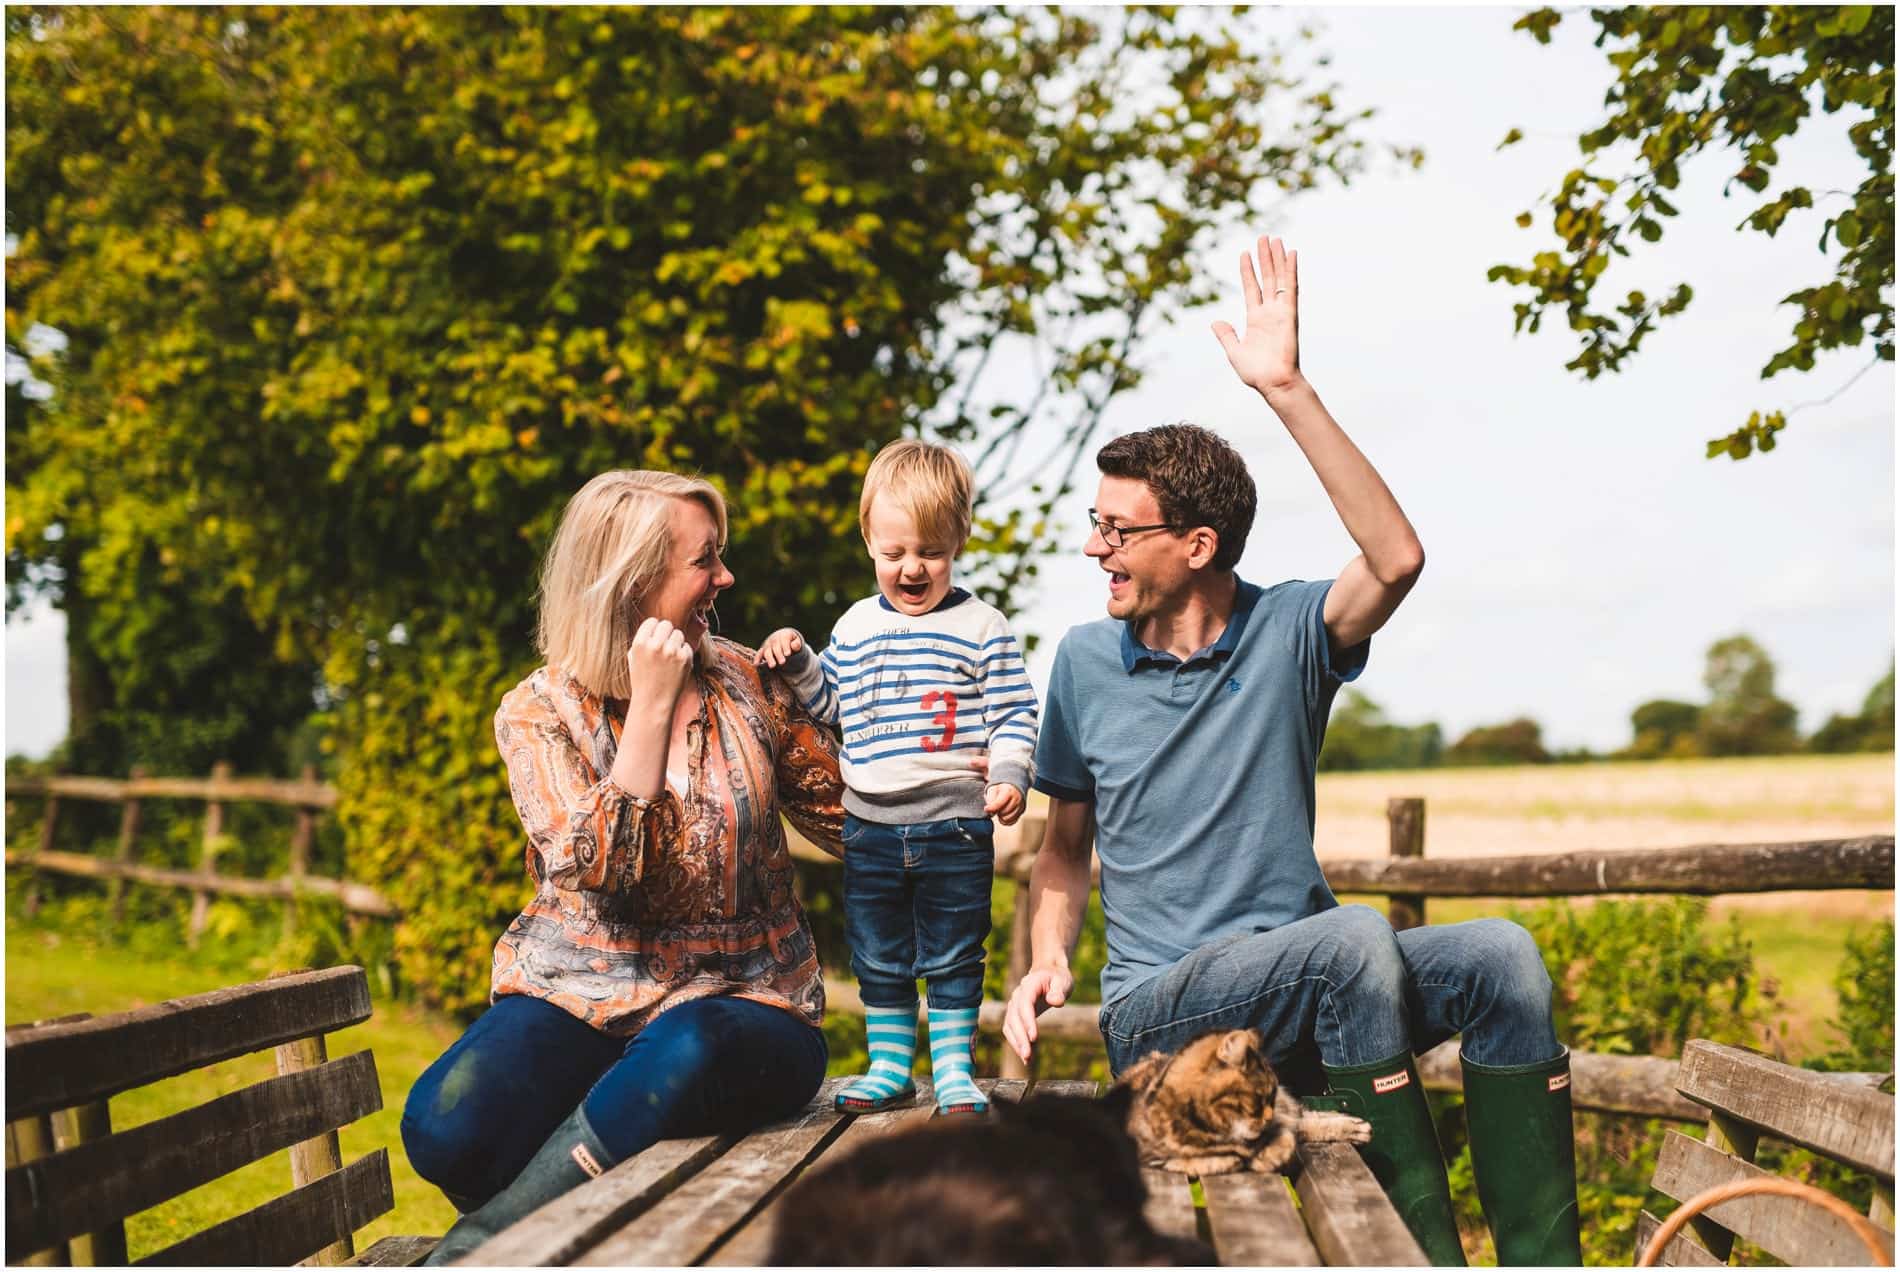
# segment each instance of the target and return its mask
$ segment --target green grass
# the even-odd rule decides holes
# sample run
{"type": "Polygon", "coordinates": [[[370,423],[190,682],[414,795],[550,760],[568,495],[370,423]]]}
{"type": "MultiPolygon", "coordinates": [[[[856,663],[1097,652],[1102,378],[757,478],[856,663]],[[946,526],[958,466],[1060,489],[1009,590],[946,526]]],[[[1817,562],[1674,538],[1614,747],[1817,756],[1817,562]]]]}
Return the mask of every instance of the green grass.
{"type": "MultiPolygon", "coordinates": [[[[142,940],[115,940],[84,927],[24,921],[15,908],[6,929],[6,1022],[17,1023],[80,1012],[100,1015],[219,988],[268,974],[269,967],[236,967],[214,953],[195,959],[179,947],[172,957],[152,952],[142,940]]],[[[411,1170],[399,1139],[402,1102],[421,1071],[459,1035],[456,1023],[408,1006],[376,1000],[370,1021],[328,1036],[328,1054],[334,1058],[366,1049],[374,1052],[385,1107],[344,1129],[339,1139],[346,1163],[380,1147],[388,1150],[396,1208],[357,1233],[358,1251],[383,1235],[441,1234],[456,1217],[452,1206],[411,1170]]],[[[127,1220],[128,1255],[135,1260],[289,1191],[291,1182],[287,1149],[127,1220]]],[[[272,1053],[262,1052],[198,1070],[112,1098],[109,1108],[115,1130],[143,1124],[274,1075],[272,1053]]]]}

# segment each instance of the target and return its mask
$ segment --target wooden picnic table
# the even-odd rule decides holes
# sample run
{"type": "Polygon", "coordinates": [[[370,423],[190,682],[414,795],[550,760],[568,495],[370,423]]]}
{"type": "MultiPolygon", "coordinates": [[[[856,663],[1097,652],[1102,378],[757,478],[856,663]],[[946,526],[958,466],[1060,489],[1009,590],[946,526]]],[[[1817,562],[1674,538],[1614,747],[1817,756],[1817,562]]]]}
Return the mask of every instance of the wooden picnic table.
{"type": "MultiPolygon", "coordinates": [[[[924,1081],[917,1106],[857,1116],[835,1111],[833,1097],[849,1078],[830,1078],[800,1115],[746,1135],[664,1141],[521,1220],[461,1260],[471,1266],[742,1266],[762,1264],[770,1244],[776,1199],[797,1175],[876,1136],[921,1123],[936,1112],[924,1081]]],[[[1203,1179],[1204,1210],[1195,1206],[1188,1176],[1147,1171],[1149,1221],[1157,1230],[1208,1240],[1222,1264],[1298,1266],[1429,1266],[1428,1261],[1368,1169],[1350,1145],[1328,1144],[1303,1147],[1295,1174],[1234,1174],[1203,1179]]],[[[993,1101],[1020,1097],[1022,1080],[980,1080],[993,1101]]],[[[1093,1095],[1094,1082],[1044,1081],[1037,1091],[1093,1095]]]]}

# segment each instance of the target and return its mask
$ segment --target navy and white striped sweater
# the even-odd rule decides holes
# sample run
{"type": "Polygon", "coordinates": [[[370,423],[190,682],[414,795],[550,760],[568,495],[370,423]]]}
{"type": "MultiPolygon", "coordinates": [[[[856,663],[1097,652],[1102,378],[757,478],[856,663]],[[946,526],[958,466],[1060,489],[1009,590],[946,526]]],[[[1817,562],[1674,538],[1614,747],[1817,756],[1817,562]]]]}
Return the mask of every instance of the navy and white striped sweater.
{"type": "Polygon", "coordinates": [[[838,621],[821,656],[804,647],[786,663],[785,673],[809,710],[820,721],[841,731],[845,808],[862,819],[887,824],[911,824],[954,817],[983,817],[986,784],[1003,783],[1029,790],[1038,722],[1036,701],[1017,642],[1003,613],[961,589],[954,589],[934,610],[923,616],[905,615],[878,593],[855,603],[838,621]],[[991,760],[987,781],[970,767],[971,758],[987,752],[991,760]]]}

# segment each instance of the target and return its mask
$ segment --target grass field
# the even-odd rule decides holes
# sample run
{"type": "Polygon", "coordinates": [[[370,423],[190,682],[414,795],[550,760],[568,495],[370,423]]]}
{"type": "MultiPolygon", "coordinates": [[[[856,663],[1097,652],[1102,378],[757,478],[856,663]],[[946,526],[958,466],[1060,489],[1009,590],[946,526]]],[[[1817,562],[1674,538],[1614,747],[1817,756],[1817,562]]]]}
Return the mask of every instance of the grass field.
{"type": "MultiPolygon", "coordinates": [[[[1319,782],[1318,838],[1322,857],[1380,856],[1386,852],[1385,800],[1396,795],[1427,799],[1427,855],[1458,856],[1791,840],[1893,832],[1894,757],[1885,755],[1324,775],[1319,782]]],[[[11,903],[6,934],[6,1021],[19,1022],[83,1011],[106,1013],[259,978],[273,969],[266,963],[194,958],[164,939],[108,939],[89,928],[24,921],[11,903]]],[[[1827,1022],[1836,1010],[1831,982],[1850,931],[1894,914],[1892,891],[1777,894],[1716,900],[1717,915],[1733,913],[1754,947],[1757,966],[1776,979],[1781,1046],[1797,1059],[1831,1043],[1827,1022]]],[[[368,1048],[375,1052],[386,1107],[342,1134],[346,1161],[381,1146],[389,1151],[397,1208],[359,1234],[359,1247],[385,1234],[442,1233],[455,1216],[447,1202],[410,1170],[398,1132],[401,1105],[414,1079],[459,1033],[453,1021],[378,996],[372,1021],[331,1037],[332,1057],[368,1048]]],[[[127,1231],[133,1259],[288,1189],[288,1154],[281,1154],[131,1219],[127,1231]]],[[[140,1124],[270,1075],[272,1062],[267,1053],[212,1067],[112,1100],[114,1127],[140,1124]]],[[[1507,912],[1507,901],[1459,899],[1430,901],[1429,918],[1438,923],[1507,912]]]]}

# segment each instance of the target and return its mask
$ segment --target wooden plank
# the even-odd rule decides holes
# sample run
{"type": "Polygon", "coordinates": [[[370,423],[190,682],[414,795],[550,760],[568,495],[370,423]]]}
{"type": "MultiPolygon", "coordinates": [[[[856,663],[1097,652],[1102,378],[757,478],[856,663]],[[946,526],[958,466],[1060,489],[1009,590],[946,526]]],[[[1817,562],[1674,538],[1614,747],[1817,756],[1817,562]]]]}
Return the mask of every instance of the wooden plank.
{"type": "MultiPolygon", "coordinates": [[[[1874,1262],[1867,1248],[1845,1222],[1820,1207],[1789,1196],[1753,1195],[1718,1204],[1703,1212],[1706,1217],[1785,1262],[1799,1265],[1866,1266],[1874,1262]]],[[[1773,1174],[1675,1130],[1666,1135],[1652,1186],[1672,1198],[1685,1201],[1709,1189],[1741,1180],[1771,1178],[1773,1174]]],[[[1886,1234],[1887,1262],[1892,1263],[1892,1233],[1886,1234]]]]}
{"type": "Polygon", "coordinates": [[[1690,1099],[1760,1128],[1763,1132],[1863,1170],[1888,1183],[1894,1181],[1895,1101],[1892,1095],[1810,1071],[1793,1068],[1741,1049],[1693,1039],[1683,1051],[1678,1089],[1690,1099]]]}
{"type": "MultiPolygon", "coordinates": [[[[289,1153],[293,1187],[301,1188],[343,1167],[337,1130],[331,1129],[312,1139],[293,1145],[289,1153]]],[[[327,1061],[327,1048],[321,1035],[279,1045],[275,1050],[275,1065],[280,1075],[318,1068],[327,1061]]],[[[294,1262],[306,1258],[310,1265],[335,1266],[346,1262],[354,1256],[352,1233],[358,1224],[344,1229],[336,1241],[313,1253],[308,1252],[280,1262],[294,1262]]],[[[275,1263],[281,1260],[254,1260],[253,1262],[275,1263]]]]}
{"type": "MultiPolygon", "coordinates": [[[[1032,929],[1029,885],[1018,883],[1013,886],[1010,950],[1004,985],[1012,989],[1021,982],[1030,969],[1032,954],[1032,929]]],[[[1029,1062],[1025,1062],[1012,1047],[1006,1045],[1001,1049],[1000,1076],[1009,1079],[1027,1078],[1032,1071],[1030,1066],[1040,1058],[1040,1051],[1032,1050],[1029,1062]]]]}
{"type": "Polygon", "coordinates": [[[183,1193],[324,1130],[344,1124],[383,1107],[372,1054],[360,1052],[309,1071],[272,1078],[192,1109],[8,1169],[6,1173],[7,1247],[36,1250],[99,1227],[183,1193]]]}
{"type": "Polygon", "coordinates": [[[683,1266],[698,1262],[767,1201],[769,1197],[842,1130],[846,1120],[832,1105],[832,1095],[853,1078],[828,1078],[815,1099],[795,1118],[752,1134],[624,1228],[576,1259],[575,1266],[683,1266]]]}
{"type": "MultiPolygon", "coordinates": [[[[927,1124],[935,1114],[934,1093],[927,1078],[918,1078],[919,1101],[910,1107],[854,1116],[843,1132],[824,1149],[822,1157],[804,1167],[806,1171],[838,1159],[875,1138],[927,1124]]],[[[779,1210],[784,1194],[783,1191],[720,1245],[703,1263],[714,1266],[765,1266],[779,1210]]],[[[992,1099],[1014,1098],[1021,1093],[1000,1089],[1012,1084],[999,1083],[990,1093],[992,1099]]],[[[787,1187],[796,1179],[787,1180],[787,1187]]]]}
{"type": "Polygon", "coordinates": [[[377,1241],[366,1251],[351,1261],[349,1266],[364,1267],[405,1267],[418,1265],[433,1249],[441,1238],[420,1236],[390,1236],[377,1241]]]}
{"type": "Polygon", "coordinates": [[[9,799],[17,795],[60,795],[97,802],[117,802],[131,798],[172,798],[289,805],[325,809],[334,808],[337,802],[336,790],[328,784],[264,778],[234,777],[222,781],[185,777],[145,777],[128,781],[106,778],[78,776],[56,776],[45,778],[6,778],[5,793],[9,799]]]}
{"type": "MultiPolygon", "coordinates": [[[[58,1111],[51,1115],[54,1148],[63,1150],[81,1143],[107,1138],[111,1133],[109,1107],[107,1101],[101,1100],[70,1109],[58,1111]]],[[[81,1266],[118,1266],[127,1263],[127,1244],[123,1222],[115,1222],[89,1233],[73,1237],[68,1244],[72,1263],[81,1266]]]]}
{"type": "Polygon", "coordinates": [[[6,1118],[80,1104],[196,1068],[309,1035],[336,1030],[369,1019],[371,1006],[366,976],[360,967],[346,966],[289,976],[169,1001],[141,1009],[59,1025],[6,1032],[6,1118]]]}
{"type": "MultiPolygon", "coordinates": [[[[6,1126],[5,1157],[9,1176],[18,1166],[45,1158],[54,1150],[54,1137],[49,1115],[43,1113],[8,1122],[6,1126]]],[[[8,1237],[6,1254],[8,1265],[37,1266],[64,1266],[68,1263],[67,1250],[63,1244],[49,1242],[42,1248],[28,1251],[8,1237]]]]}
{"type": "Polygon", "coordinates": [[[612,1234],[739,1142],[739,1136],[709,1136],[663,1141],[521,1219],[457,1261],[468,1266],[565,1266],[612,1234]]]}
{"type": "Polygon", "coordinates": [[[51,852],[42,861],[39,856],[8,851],[5,858],[8,865],[17,864],[78,877],[132,880],[155,886],[272,900],[289,900],[299,896],[316,896],[334,899],[348,911],[376,917],[398,917],[397,908],[373,888],[351,881],[311,875],[266,879],[210,874],[198,871],[172,869],[133,862],[123,863],[81,853],[51,852]]]}
{"type": "Polygon", "coordinates": [[[1892,890],[1894,883],[1894,837],[1889,835],[1786,843],[1714,844],[1675,848],[1569,852],[1547,855],[1477,858],[1321,860],[1321,868],[1335,893],[1410,893],[1428,896],[1565,896],[1616,893],[1664,893],[1697,895],[1842,889],[1892,890]]]}
{"type": "MultiPolygon", "coordinates": [[[[1676,1091],[1678,1061],[1665,1057],[1612,1055],[1571,1051],[1572,1105],[1579,1110],[1657,1117],[1698,1124],[1705,1122],[1709,1111],[1676,1091]]],[[[1421,1082],[1429,1090],[1462,1092],[1463,1084],[1459,1045],[1456,1039],[1441,1044],[1418,1057],[1417,1064],[1421,1082]]]]}
{"type": "MultiPolygon", "coordinates": [[[[1725,1259],[1719,1258],[1679,1233],[1659,1254],[1655,1266],[1727,1267],[1725,1259]]],[[[1636,1228],[1635,1258],[1639,1260],[1664,1221],[1645,1209],[1640,1213],[1636,1228]]]]}
{"type": "MultiPolygon", "coordinates": [[[[1388,798],[1387,806],[1389,855],[1395,859],[1421,859],[1424,855],[1425,801],[1421,798],[1388,798]]],[[[1388,914],[1391,927],[1397,932],[1420,926],[1425,923],[1425,896],[1414,893],[1394,893],[1388,897],[1388,914]]]]}
{"type": "Polygon", "coordinates": [[[1199,1212],[1195,1204],[1188,1177],[1178,1173],[1145,1167],[1141,1173],[1149,1196],[1143,1212],[1149,1226],[1162,1235],[1190,1240],[1205,1240],[1200,1228],[1199,1212]]]}
{"type": "Polygon", "coordinates": [[[1309,1143],[1298,1150],[1296,1157],[1301,1166],[1294,1182],[1314,1244],[1327,1265],[1429,1267],[1429,1262],[1366,1165],[1350,1145],[1334,1143],[1309,1143]]]}
{"type": "Polygon", "coordinates": [[[341,1169],[329,1173],[285,1195],[193,1235],[139,1261],[139,1266],[289,1266],[317,1253],[346,1245],[354,1231],[393,1209],[394,1201],[386,1149],[379,1148],[341,1169]]]}
{"type": "Polygon", "coordinates": [[[1201,1186],[1206,1202],[1210,1235],[1220,1263],[1225,1266],[1323,1266],[1320,1255],[1302,1223],[1282,1174],[1235,1173],[1201,1178],[1201,1186]]]}

